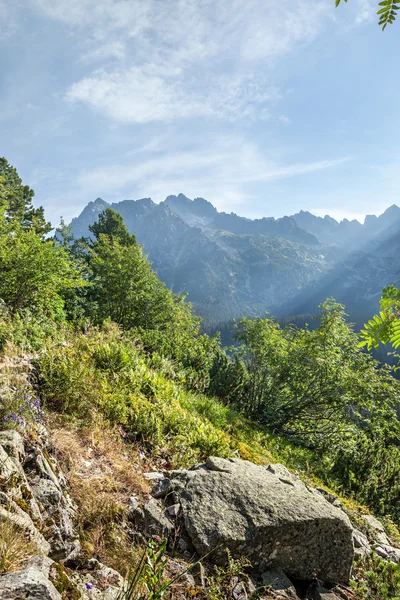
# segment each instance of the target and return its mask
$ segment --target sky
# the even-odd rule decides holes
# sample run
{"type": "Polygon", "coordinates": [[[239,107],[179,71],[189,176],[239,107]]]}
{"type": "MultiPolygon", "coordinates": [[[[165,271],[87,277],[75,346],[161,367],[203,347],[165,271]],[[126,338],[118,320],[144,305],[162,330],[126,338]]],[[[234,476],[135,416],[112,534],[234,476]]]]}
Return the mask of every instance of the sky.
{"type": "Polygon", "coordinates": [[[36,191],[35,203],[44,206],[48,217],[56,225],[61,215],[68,221],[98,196],[110,202],[148,197],[158,202],[175,193],[208,198],[218,209],[250,217],[283,216],[304,209],[320,215],[363,220],[365,214],[380,214],[393,203],[400,204],[400,138],[398,57],[400,53],[400,22],[381,32],[376,23],[377,0],[350,0],[336,8],[332,0],[15,0],[0,0],[0,154],[17,168],[24,181],[36,191]]]}

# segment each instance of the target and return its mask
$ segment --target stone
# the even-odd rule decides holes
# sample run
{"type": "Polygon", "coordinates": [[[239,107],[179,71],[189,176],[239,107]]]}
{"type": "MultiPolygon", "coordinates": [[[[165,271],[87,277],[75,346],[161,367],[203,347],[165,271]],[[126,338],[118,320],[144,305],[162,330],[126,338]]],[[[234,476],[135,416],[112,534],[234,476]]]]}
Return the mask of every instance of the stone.
{"type": "Polygon", "coordinates": [[[353,533],[353,539],[355,551],[355,555],[361,557],[371,553],[372,549],[367,537],[360,531],[354,528],[353,533]]]}
{"type": "Polygon", "coordinates": [[[143,507],[141,511],[137,509],[135,516],[135,521],[138,529],[146,536],[152,536],[156,535],[165,538],[172,534],[174,530],[174,526],[169,519],[165,516],[163,508],[155,499],[151,498],[143,507]]]}
{"type": "Polygon", "coordinates": [[[170,490],[170,481],[168,478],[164,478],[156,481],[155,485],[154,485],[152,490],[151,493],[154,498],[162,498],[166,497],[170,490]]]}
{"type": "Polygon", "coordinates": [[[26,563],[26,567],[33,567],[39,570],[49,579],[49,575],[50,569],[54,563],[53,560],[46,556],[37,555],[30,558],[26,563]]]}
{"type": "Polygon", "coordinates": [[[32,492],[36,500],[42,504],[49,512],[50,514],[57,509],[61,501],[62,493],[60,489],[52,480],[48,479],[41,478],[31,483],[32,492]]]}
{"type": "Polygon", "coordinates": [[[0,504],[0,522],[10,522],[25,535],[27,536],[34,545],[39,553],[47,556],[50,551],[50,545],[36,527],[29,515],[25,512],[13,502],[11,501],[6,508],[0,504]]]}
{"type": "Polygon", "coordinates": [[[25,455],[24,444],[22,436],[14,429],[0,431],[0,444],[8,455],[9,456],[21,462],[23,461],[25,455]]]}
{"type": "Polygon", "coordinates": [[[61,485],[60,478],[56,474],[51,464],[44,455],[39,451],[36,456],[36,464],[38,471],[42,478],[48,479],[52,481],[55,486],[61,490],[61,485]]]}
{"type": "Polygon", "coordinates": [[[385,548],[379,545],[376,545],[375,547],[375,551],[378,556],[385,559],[388,558],[388,553],[385,548]]]}
{"type": "Polygon", "coordinates": [[[245,582],[244,581],[239,579],[239,577],[234,577],[232,581],[231,580],[232,594],[232,598],[235,600],[248,600],[248,596],[245,582]]]}
{"type": "Polygon", "coordinates": [[[178,578],[177,581],[180,581],[186,585],[192,588],[196,588],[195,580],[192,574],[187,570],[187,566],[183,566],[177,560],[170,559],[167,564],[167,568],[168,578],[173,579],[178,578]]]}
{"type": "Polygon", "coordinates": [[[214,560],[222,562],[226,554],[222,549],[228,548],[234,557],[246,556],[258,570],[264,571],[269,568],[281,567],[289,576],[305,580],[312,579],[315,573],[321,579],[331,583],[342,582],[347,584],[354,555],[352,527],[348,518],[343,512],[329,503],[317,492],[309,491],[301,481],[284,472],[272,473],[271,469],[238,459],[227,460],[213,457],[207,460],[206,468],[170,474],[172,491],[176,502],[181,503],[184,527],[198,554],[202,556],[212,551],[214,560]]]}
{"type": "Polygon", "coordinates": [[[306,596],[306,600],[339,600],[338,596],[332,592],[321,586],[319,582],[316,582],[311,584],[307,591],[306,596]]]}
{"type": "Polygon", "coordinates": [[[179,514],[181,509],[180,504],[174,504],[170,506],[169,506],[165,509],[167,514],[172,518],[174,518],[178,517],[179,514]]]}
{"type": "Polygon", "coordinates": [[[160,472],[148,472],[143,474],[145,478],[149,481],[151,481],[155,482],[161,480],[165,478],[164,474],[160,472]]]}
{"type": "Polygon", "coordinates": [[[270,588],[274,592],[276,592],[279,598],[285,598],[290,599],[297,600],[298,596],[297,596],[295,588],[292,583],[285,574],[282,569],[278,568],[270,569],[266,571],[262,574],[261,579],[264,588],[270,588]]]}
{"type": "Polygon", "coordinates": [[[19,482],[21,478],[21,474],[15,462],[9,456],[5,450],[1,445],[0,448],[0,481],[4,481],[9,488],[15,485],[19,482]]]}
{"type": "Polygon", "coordinates": [[[298,485],[303,485],[300,479],[295,475],[290,472],[287,468],[282,465],[278,463],[279,464],[271,464],[266,467],[267,471],[268,471],[275,475],[284,483],[295,486],[298,485]]]}
{"type": "Polygon", "coordinates": [[[385,546],[383,547],[387,554],[387,559],[395,563],[400,563],[400,548],[398,548],[391,546],[385,546]]]}
{"type": "Polygon", "coordinates": [[[122,587],[124,583],[123,577],[115,570],[99,562],[99,567],[95,569],[95,573],[94,576],[100,588],[105,589],[110,586],[118,587],[122,587]]]}
{"type": "Polygon", "coordinates": [[[0,577],[0,600],[61,600],[61,595],[50,581],[40,569],[33,567],[28,567],[23,570],[7,574],[0,577]]]}
{"type": "Polygon", "coordinates": [[[382,545],[390,545],[383,524],[377,519],[372,515],[363,515],[363,520],[368,526],[375,541],[382,545]]]}

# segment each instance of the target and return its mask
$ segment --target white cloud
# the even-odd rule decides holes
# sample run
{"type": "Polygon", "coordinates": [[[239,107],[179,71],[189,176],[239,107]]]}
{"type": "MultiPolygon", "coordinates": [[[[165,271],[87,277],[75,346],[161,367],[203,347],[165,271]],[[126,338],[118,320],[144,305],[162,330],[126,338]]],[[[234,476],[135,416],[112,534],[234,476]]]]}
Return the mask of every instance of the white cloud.
{"type": "Polygon", "coordinates": [[[113,65],[89,72],[70,86],[66,93],[66,100],[84,104],[118,122],[137,123],[193,117],[208,117],[228,119],[269,119],[272,104],[279,96],[269,69],[277,59],[302,44],[310,43],[320,32],[325,17],[332,9],[325,0],[315,0],[311,9],[309,0],[281,0],[277,2],[261,0],[201,0],[162,0],[32,0],[48,17],[59,20],[71,27],[87,31],[90,48],[83,52],[82,60],[86,62],[113,59],[113,65]]]}
{"type": "Polygon", "coordinates": [[[361,24],[365,22],[370,22],[376,19],[376,10],[377,4],[376,0],[357,0],[356,24],[361,24]]]}
{"type": "Polygon", "coordinates": [[[236,77],[231,79],[219,77],[206,88],[193,76],[190,87],[187,85],[184,71],[178,66],[152,64],[123,70],[115,70],[111,73],[101,70],[71,86],[66,95],[67,100],[82,102],[99,111],[103,112],[109,117],[120,122],[143,123],[195,117],[211,117],[231,119],[256,117],[264,120],[269,117],[267,103],[279,97],[279,91],[274,87],[263,86],[261,82],[251,76],[236,77]]]}

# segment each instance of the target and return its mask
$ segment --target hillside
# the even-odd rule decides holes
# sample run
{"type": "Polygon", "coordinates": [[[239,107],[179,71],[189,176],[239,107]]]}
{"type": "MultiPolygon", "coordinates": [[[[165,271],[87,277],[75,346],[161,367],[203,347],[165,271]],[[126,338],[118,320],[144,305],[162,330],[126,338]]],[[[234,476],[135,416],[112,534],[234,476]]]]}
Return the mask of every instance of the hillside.
{"type": "MultiPolygon", "coordinates": [[[[359,322],[377,309],[381,290],[388,282],[396,284],[400,282],[400,267],[395,259],[398,255],[400,234],[400,210],[395,204],[379,217],[368,216],[363,226],[357,221],[344,220],[339,223],[330,217],[321,218],[302,211],[298,214],[280,219],[268,218],[251,220],[234,214],[221,213],[209,202],[201,197],[191,200],[181,194],[177,196],[170,196],[163,202],[155,205],[149,198],[135,201],[127,200],[111,205],[124,219],[130,232],[136,235],[161,279],[176,293],[187,293],[197,313],[204,317],[208,326],[212,327],[243,315],[263,315],[267,311],[280,316],[313,313],[326,297],[333,297],[346,305],[352,319],[359,322]]],[[[89,226],[107,205],[101,198],[89,204],[71,224],[73,233],[76,238],[89,236],[89,226]]]]}
{"type": "MultiPolygon", "coordinates": [[[[62,224],[59,237],[51,238],[43,210],[32,205],[33,193],[4,158],[0,160],[0,421],[0,600],[112,600],[255,599],[393,600],[400,594],[400,516],[398,499],[400,492],[400,382],[359,345],[390,341],[400,347],[400,291],[392,287],[383,292],[382,313],[361,338],[346,321],[343,306],[327,299],[319,309],[316,328],[281,327],[273,318],[243,318],[236,326],[237,345],[226,352],[218,337],[205,335],[190,304],[167,288],[152,269],[135,235],[130,234],[121,214],[97,201],[86,212],[97,220],[90,226],[91,240],[71,242],[69,228],[62,224]]],[[[134,203],[137,223],[152,223],[157,231],[170,235],[171,223],[184,235],[197,234],[200,245],[217,249],[234,264],[249,252],[254,265],[268,255],[269,263],[302,259],[297,245],[287,239],[191,227],[165,205],[159,208],[147,199],[134,203]]],[[[121,207],[131,215],[131,202],[121,207]]]]}

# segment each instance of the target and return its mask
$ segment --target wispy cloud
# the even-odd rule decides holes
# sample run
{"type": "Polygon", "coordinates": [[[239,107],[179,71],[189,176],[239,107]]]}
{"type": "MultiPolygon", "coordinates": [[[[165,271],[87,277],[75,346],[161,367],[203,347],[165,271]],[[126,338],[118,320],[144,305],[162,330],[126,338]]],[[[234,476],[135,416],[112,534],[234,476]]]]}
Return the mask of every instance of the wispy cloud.
{"type": "Polygon", "coordinates": [[[311,11],[308,0],[282,0],[278,3],[261,0],[232,0],[228,3],[224,0],[180,0],[138,0],[131,2],[124,0],[71,0],[68,4],[63,0],[32,0],[48,17],[59,20],[72,27],[87,30],[90,47],[82,53],[82,60],[88,63],[103,59],[103,68],[89,72],[70,86],[65,96],[69,102],[79,102],[118,122],[137,123],[195,117],[208,117],[232,120],[239,119],[268,119],[271,105],[280,97],[269,68],[278,58],[290,52],[299,45],[311,42],[319,33],[329,9],[326,0],[315,0],[311,11]],[[112,59],[112,64],[104,66],[106,59],[112,59]]]}
{"type": "Polygon", "coordinates": [[[163,200],[167,194],[182,192],[190,196],[204,196],[216,203],[219,208],[226,209],[234,204],[239,205],[249,198],[251,185],[260,182],[300,176],[340,166],[347,159],[343,158],[298,164],[280,163],[271,158],[266,158],[257,146],[242,139],[229,136],[225,138],[207,142],[208,148],[200,147],[196,150],[186,151],[177,150],[160,152],[155,156],[150,155],[139,164],[132,160],[116,165],[108,165],[81,173],[78,179],[78,185],[89,198],[101,193],[112,199],[116,198],[120,199],[124,193],[131,197],[150,196],[156,201],[163,200]]]}

